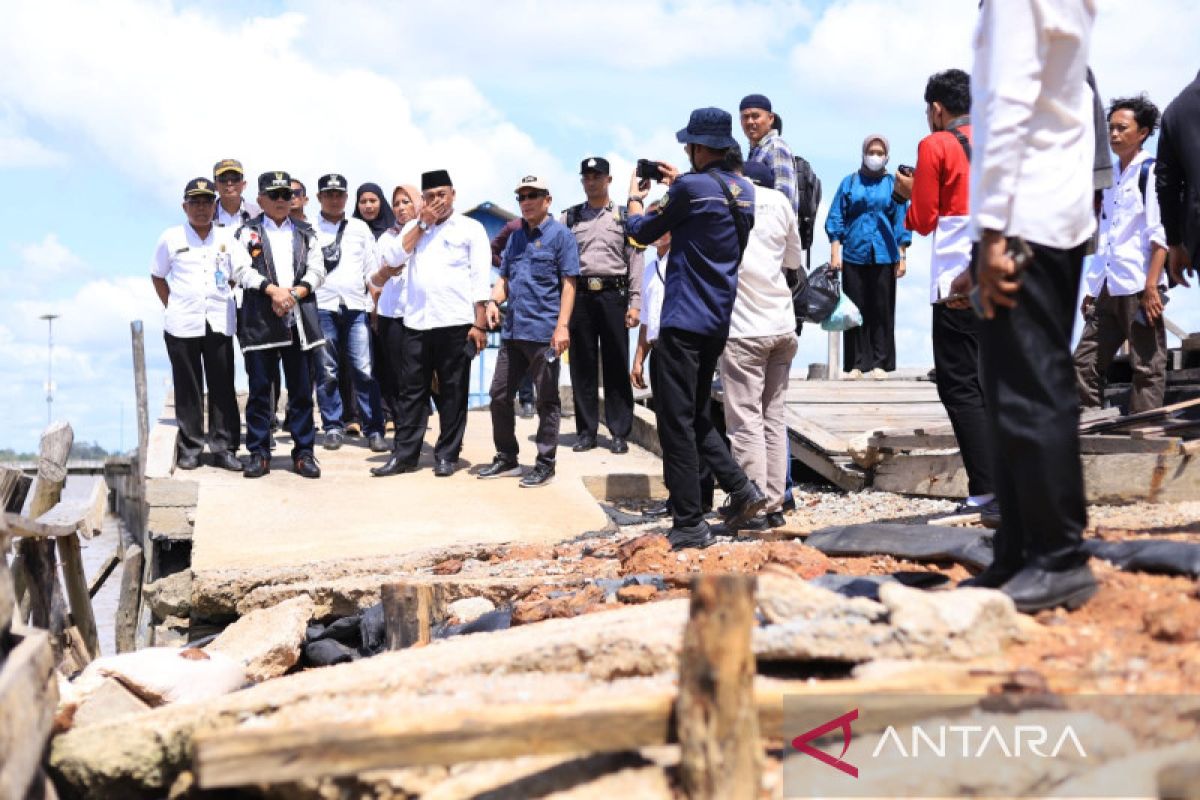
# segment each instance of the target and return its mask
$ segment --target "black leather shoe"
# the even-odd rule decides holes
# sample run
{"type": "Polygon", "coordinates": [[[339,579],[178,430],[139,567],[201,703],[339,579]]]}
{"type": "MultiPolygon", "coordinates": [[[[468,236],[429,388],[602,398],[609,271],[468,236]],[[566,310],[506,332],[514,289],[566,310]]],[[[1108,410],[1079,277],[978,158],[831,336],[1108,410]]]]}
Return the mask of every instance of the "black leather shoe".
{"type": "Polygon", "coordinates": [[[388,452],[390,448],[386,442],[382,433],[374,433],[369,436],[369,449],[373,452],[379,453],[388,452]]]}
{"type": "Polygon", "coordinates": [[[478,472],[477,478],[482,479],[489,479],[505,477],[516,477],[521,474],[521,470],[518,460],[502,454],[497,454],[491,463],[478,472]]]}
{"type": "Polygon", "coordinates": [[[393,455],[381,466],[369,469],[372,476],[382,477],[414,472],[419,469],[417,464],[404,462],[398,455],[393,455]]]}
{"type": "Polygon", "coordinates": [[[302,453],[294,459],[294,465],[296,473],[305,478],[314,479],[321,477],[321,471],[314,457],[311,453],[302,453]]]}
{"type": "Polygon", "coordinates": [[[243,471],[243,477],[248,478],[257,478],[262,477],[270,473],[270,458],[268,455],[256,454],[251,454],[248,459],[243,471]]]}
{"type": "Polygon", "coordinates": [[[244,470],[244,465],[231,451],[223,451],[213,455],[213,466],[223,469],[236,472],[240,472],[244,470]]]}
{"type": "Polygon", "coordinates": [[[537,488],[549,484],[553,479],[555,472],[554,467],[543,464],[535,464],[532,470],[523,476],[519,484],[521,488],[537,488]]]}
{"type": "Polygon", "coordinates": [[[610,445],[610,449],[613,454],[623,454],[628,453],[629,447],[625,438],[621,437],[613,437],[610,445]]]}
{"type": "Polygon", "coordinates": [[[990,529],[999,529],[1001,522],[1001,518],[1000,505],[998,499],[994,499],[985,504],[980,510],[980,520],[982,525],[990,529]]]}
{"type": "Polygon", "coordinates": [[[580,436],[577,442],[572,448],[573,452],[584,452],[594,449],[597,445],[596,438],[593,436],[580,436]]]}
{"type": "Polygon", "coordinates": [[[448,459],[437,459],[433,472],[436,477],[450,477],[455,471],[455,461],[448,459]]]}
{"type": "Polygon", "coordinates": [[[721,513],[725,518],[726,523],[732,530],[740,527],[765,507],[768,499],[754,481],[748,480],[743,487],[729,495],[721,513]]]}
{"type": "Polygon", "coordinates": [[[643,510],[642,516],[649,519],[658,519],[670,516],[672,512],[669,500],[662,500],[654,503],[643,510]]]}
{"type": "Polygon", "coordinates": [[[962,581],[956,585],[961,588],[986,588],[997,589],[1004,585],[1016,575],[1019,569],[999,566],[994,562],[977,575],[962,581]]]}
{"type": "Polygon", "coordinates": [[[693,549],[704,549],[716,543],[708,524],[702,521],[698,525],[683,527],[672,527],[667,535],[672,550],[693,549]]]}
{"type": "Polygon", "coordinates": [[[323,437],[323,447],[327,450],[337,450],[344,444],[345,435],[343,431],[339,429],[334,429],[325,433],[323,437]]]}
{"type": "Polygon", "coordinates": [[[767,527],[772,529],[784,527],[787,524],[785,515],[780,511],[778,512],[772,512],[766,515],[766,523],[767,527]]]}
{"type": "Polygon", "coordinates": [[[194,470],[200,467],[201,463],[199,455],[181,455],[177,457],[176,468],[183,470],[194,470]]]}
{"type": "Polygon", "coordinates": [[[1094,596],[1098,588],[1094,575],[1087,564],[1065,570],[1052,571],[1030,566],[1023,569],[1001,587],[1002,591],[1014,600],[1017,610],[1031,615],[1041,610],[1064,607],[1068,610],[1078,609],[1094,596]]]}

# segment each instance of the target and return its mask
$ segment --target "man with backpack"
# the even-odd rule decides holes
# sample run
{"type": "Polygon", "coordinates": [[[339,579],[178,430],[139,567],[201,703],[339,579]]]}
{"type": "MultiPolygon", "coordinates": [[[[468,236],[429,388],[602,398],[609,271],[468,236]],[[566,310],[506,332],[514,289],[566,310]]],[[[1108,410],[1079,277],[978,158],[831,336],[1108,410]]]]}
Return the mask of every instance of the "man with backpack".
{"type": "Polygon", "coordinates": [[[1085,279],[1086,293],[1082,307],[1086,323],[1074,355],[1077,385],[1083,408],[1101,408],[1104,377],[1121,343],[1128,341],[1133,376],[1128,412],[1136,413],[1160,407],[1164,400],[1167,356],[1164,315],[1167,245],[1155,185],[1155,160],[1141,148],[1158,125],[1159,109],[1144,96],[1113,100],[1108,113],[1109,143],[1120,164],[1115,185],[1103,191],[1099,219],[1098,248],[1085,279]]]}
{"type": "Polygon", "coordinates": [[[980,511],[986,525],[998,524],[999,510],[994,498],[992,454],[985,401],[978,368],[979,354],[976,319],[966,298],[972,248],[968,229],[971,146],[970,101],[970,76],[962,70],[952,69],[930,76],[925,90],[926,116],[931,133],[919,143],[916,167],[911,177],[898,171],[895,190],[902,197],[912,196],[905,222],[910,231],[922,235],[933,235],[931,265],[932,338],[937,390],[952,425],[968,477],[968,496],[960,512],[980,511]]]}

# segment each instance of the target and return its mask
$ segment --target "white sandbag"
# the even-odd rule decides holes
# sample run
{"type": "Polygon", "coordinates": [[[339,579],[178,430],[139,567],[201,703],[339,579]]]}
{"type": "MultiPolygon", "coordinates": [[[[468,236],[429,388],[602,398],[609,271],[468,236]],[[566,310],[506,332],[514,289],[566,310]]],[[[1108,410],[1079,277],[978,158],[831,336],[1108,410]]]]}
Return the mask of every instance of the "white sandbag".
{"type": "Polygon", "coordinates": [[[96,659],[75,680],[76,688],[86,692],[89,687],[97,687],[106,676],[115,679],[151,706],[202,701],[235,691],[247,684],[247,677],[243,666],[235,660],[220,653],[208,653],[199,649],[149,648],[142,650],[96,659]]]}

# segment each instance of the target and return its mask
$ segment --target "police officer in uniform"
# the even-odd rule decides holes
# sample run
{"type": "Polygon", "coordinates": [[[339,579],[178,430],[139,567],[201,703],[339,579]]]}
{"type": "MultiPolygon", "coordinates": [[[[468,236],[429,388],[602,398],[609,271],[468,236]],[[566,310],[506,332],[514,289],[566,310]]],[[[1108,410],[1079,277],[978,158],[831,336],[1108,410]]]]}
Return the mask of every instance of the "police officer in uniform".
{"type": "Polygon", "coordinates": [[[609,161],[593,156],[581,162],[581,181],[587,201],[568,209],[561,219],[578,241],[580,268],[577,296],[570,326],[571,344],[569,362],[574,399],[577,441],[572,450],[580,452],[595,448],[599,422],[598,373],[603,370],[606,422],[611,438],[611,451],[618,454],[627,452],[633,417],[633,396],[629,376],[629,329],[639,325],[643,266],[642,249],[631,242],[626,234],[626,208],[615,205],[608,195],[611,182],[609,161]]]}
{"type": "Polygon", "coordinates": [[[292,459],[296,472],[304,478],[319,478],[321,473],[313,455],[315,432],[313,416],[313,387],[309,351],[324,344],[315,292],[323,283],[326,274],[323,255],[315,232],[308,224],[294,221],[289,214],[293,191],[287,172],[277,171],[260,174],[258,199],[264,213],[243,225],[237,233],[239,257],[234,260],[234,277],[243,289],[243,301],[239,311],[238,328],[249,381],[249,395],[246,408],[247,446],[251,456],[243,474],[248,478],[258,478],[270,472],[270,419],[273,415],[272,376],[277,376],[281,361],[288,394],[286,426],[293,439],[292,459]]]}

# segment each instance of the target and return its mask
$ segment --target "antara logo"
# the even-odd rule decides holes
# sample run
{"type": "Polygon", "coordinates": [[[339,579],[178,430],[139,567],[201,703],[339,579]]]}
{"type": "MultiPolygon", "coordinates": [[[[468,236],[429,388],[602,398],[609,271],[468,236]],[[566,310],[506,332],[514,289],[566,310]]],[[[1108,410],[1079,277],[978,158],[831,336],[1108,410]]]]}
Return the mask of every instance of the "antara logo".
{"type": "Polygon", "coordinates": [[[918,758],[922,756],[922,747],[932,756],[943,758],[960,753],[963,758],[982,758],[989,755],[993,757],[1019,758],[1028,755],[1044,758],[1056,758],[1068,744],[1073,747],[1080,758],[1086,759],[1087,755],[1079,738],[1070,725],[1065,726],[1048,752],[1043,749],[1052,739],[1050,731],[1044,725],[1015,725],[1010,728],[993,725],[941,725],[932,727],[931,732],[917,724],[911,728],[907,750],[904,740],[893,726],[888,726],[872,753],[872,759],[879,756],[890,746],[900,758],[918,758]],[[972,746],[972,734],[978,734],[977,747],[972,746]],[[956,738],[961,747],[954,747],[956,738]]]}

